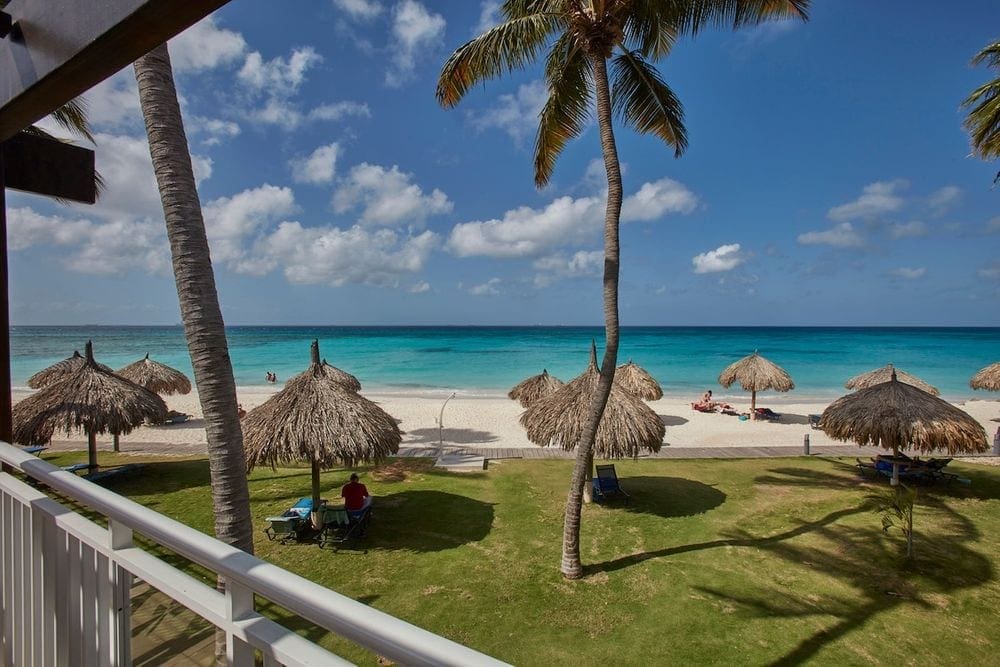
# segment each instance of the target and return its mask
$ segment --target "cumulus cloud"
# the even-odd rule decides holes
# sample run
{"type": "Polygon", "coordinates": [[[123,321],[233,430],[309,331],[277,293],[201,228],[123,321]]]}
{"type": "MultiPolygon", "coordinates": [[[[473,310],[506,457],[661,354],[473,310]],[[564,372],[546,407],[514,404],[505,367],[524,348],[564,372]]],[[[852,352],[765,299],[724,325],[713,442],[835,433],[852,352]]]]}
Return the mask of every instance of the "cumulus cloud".
{"type": "Polygon", "coordinates": [[[366,103],[360,103],[352,101],[343,101],[335,103],[324,104],[314,108],[309,111],[306,116],[307,120],[320,121],[336,121],[349,116],[365,117],[366,118],[371,116],[370,109],[366,103]]]}
{"type": "Polygon", "coordinates": [[[221,197],[207,203],[202,209],[211,248],[213,261],[225,263],[235,270],[254,274],[261,269],[255,259],[244,265],[247,254],[245,248],[246,240],[256,237],[271,223],[295,211],[294,195],[289,188],[266,185],[245,190],[230,197],[221,197]]]}
{"type": "Polygon", "coordinates": [[[889,227],[889,234],[893,239],[897,239],[926,236],[929,230],[927,225],[920,221],[913,221],[905,223],[894,224],[889,227]]]}
{"type": "Polygon", "coordinates": [[[537,287],[544,287],[557,280],[575,278],[596,276],[601,274],[603,268],[604,258],[603,250],[594,251],[579,251],[568,257],[562,254],[557,254],[537,259],[532,266],[539,272],[535,277],[534,282],[537,287]]]}
{"type": "Polygon", "coordinates": [[[827,217],[836,222],[847,222],[860,219],[869,220],[899,210],[903,204],[903,199],[899,193],[909,187],[909,183],[904,179],[897,179],[892,181],[883,181],[875,182],[864,187],[861,196],[857,199],[851,202],[831,208],[828,212],[827,217]]]}
{"type": "Polygon", "coordinates": [[[197,116],[191,116],[186,123],[186,130],[192,136],[201,135],[205,137],[201,142],[206,146],[212,146],[220,144],[225,140],[234,138],[240,134],[241,128],[236,122],[215,118],[209,118],[197,116]]]}
{"type": "Polygon", "coordinates": [[[699,274],[721,272],[732,270],[744,262],[746,258],[740,253],[741,247],[740,243],[721,245],[714,250],[699,254],[691,258],[695,273],[699,274]]]}
{"type": "Polygon", "coordinates": [[[353,167],[346,178],[341,182],[333,197],[332,204],[335,212],[341,214],[354,209],[361,209],[359,222],[364,225],[374,225],[391,226],[405,224],[421,226],[429,216],[449,213],[454,206],[445,193],[437,189],[427,194],[416,184],[412,183],[412,174],[404,173],[395,165],[388,169],[382,166],[363,163],[353,167]]]}
{"type": "Polygon", "coordinates": [[[324,184],[332,182],[336,171],[336,163],[339,152],[339,146],[336,142],[316,148],[310,155],[291,159],[290,164],[293,180],[297,183],[324,184]]]}
{"type": "Polygon", "coordinates": [[[414,284],[407,288],[407,291],[414,294],[425,293],[431,289],[429,283],[425,281],[421,281],[414,284]]]}
{"type": "Polygon", "coordinates": [[[928,199],[928,203],[935,215],[943,215],[956,203],[961,199],[962,191],[958,186],[950,185],[943,187],[932,193],[928,199]]]}
{"type": "Polygon", "coordinates": [[[501,294],[501,288],[500,290],[501,280],[495,277],[485,283],[469,287],[467,291],[469,294],[477,296],[497,296],[501,294]]]}
{"type": "Polygon", "coordinates": [[[391,30],[392,40],[389,51],[392,53],[391,66],[385,73],[385,84],[391,87],[400,87],[411,79],[419,59],[432,53],[442,42],[447,21],[439,14],[431,13],[421,3],[414,0],[403,0],[394,7],[391,30]]]}
{"type": "Polygon", "coordinates": [[[219,27],[214,16],[208,16],[170,40],[170,53],[172,66],[177,73],[182,73],[203,71],[236,61],[242,56],[246,49],[246,41],[240,33],[219,27]]]}
{"type": "Polygon", "coordinates": [[[649,221],[658,219],[669,213],[678,213],[687,214],[693,212],[698,205],[698,197],[682,184],[669,178],[664,178],[657,181],[644,183],[636,193],[624,198],[621,215],[622,222],[649,221]]]}
{"type": "MultiPolygon", "coordinates": [[[[555,249],[588,241],[598,234],[603,223],[604,198],[595,196],[576,198],[566,196],[556,199],[540,210],[526,206],[508,210],[501,219],[460,223],[454,227],[447,243],[447,249],[458,256],[488,256],[506,258],[539,256],[555,249]]],[[[621,217],[621,222],[648,221],[658,219],[670,213],[689,213],[697,207],[698,198],[684,186],[670,179],[661,179],[651,183],[645,183],[636,193],[624,198],[621,217]]]]}
{"type": "Polygon", "coordinates": [[[500,0],[482,0],[480,7],[480,16],[476,25],[473,29],[473,35],[478,35],[488,30],[496,25],[501,21],[500,10],[500,0]]]}
{"type": "Polygon", "coordinates": [[[391,230],[385,229],[370,231],[359,226],[343,229],[331,226],[303,227],[299,222],[281,222],[275,232],[257,244],[256,250],[264,259],[260,266],[268,269],[282,266],[283,273],[290,282],[301,284],[325,284],[333,286],[355,283],[389,287],[397,287],[402,276],[420,272],[438,241],[436,233],[426,231],[416,236],[402,236],[391,230]]]}
{"type": "Polygon", "coordinates": [[[905,267],[900,267],[889,271],[890,275],[900,278],[910,280],[918,279],[922,277],[926,274],[926,268],[924,267],[913,268],[905,267]]]}
{"type": "Polygon", "coordinates": [[[828,230],[822,231],[811,231],[797,236],[798,243],[804,245],[827,245],[839,248],[856,248],[864,246],[864,240],[850,222],[844,222],[828,230]]]}
{"type": "Polygon", "coordinates": [[[548,90],[544,81],[537,80],[529,83],[520,85],[516,93],[501,95],[498,99],[495,107],[483,112],[470,114],[471,125],[478,129],[497,128],[506,132],[520,147],[537,131],[539,115],[548,97],[548,90]]]}
{"type": "Polygon", "coordinates": [[[376,0],[333,0],[334,6],[342,11],[355,20],[365,21],[369,21],[377,17],[383,10],[382,5],[376,0]]]}

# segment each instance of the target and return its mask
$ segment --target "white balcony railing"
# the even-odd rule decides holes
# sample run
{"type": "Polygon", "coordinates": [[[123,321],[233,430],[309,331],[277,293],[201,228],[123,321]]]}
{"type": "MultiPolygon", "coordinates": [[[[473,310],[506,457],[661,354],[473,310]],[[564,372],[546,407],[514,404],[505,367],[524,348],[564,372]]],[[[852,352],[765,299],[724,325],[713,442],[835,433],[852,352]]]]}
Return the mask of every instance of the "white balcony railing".
{"type": "Polygon", "coordinates": [[[258,653],[265,665],[334,665],[350,663],[253,610],[254,595],[268,599],[318,626],[405,665],[502,665],[499,661],[367,606],[257,558],[26,453],[0,441],[0,461],[23,472],[60,494],[107,517],[107,528],[61,504],[11,474],[0,473],[0,630],[0,662],[4,665],[130,665],[130,593],[135,576],[226,632],[229,664],[252,666],[258,653]],[[225,594],[132,544],[134,532],[222,576],[227,583],[225,594]]]}

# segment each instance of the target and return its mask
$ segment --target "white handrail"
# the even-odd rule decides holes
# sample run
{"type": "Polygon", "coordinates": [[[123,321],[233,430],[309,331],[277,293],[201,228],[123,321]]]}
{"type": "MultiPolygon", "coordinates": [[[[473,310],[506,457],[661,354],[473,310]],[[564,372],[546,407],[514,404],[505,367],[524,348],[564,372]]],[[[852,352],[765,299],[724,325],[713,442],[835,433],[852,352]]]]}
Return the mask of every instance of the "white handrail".
{"type": "Polygon", "coordinates": [[[314,623],[380,654],[406,665],[501,665],[505,663],[370,607],[249,554],[55,466],[6,443],[0,441],[0,461],[14,467],[59,492],[126,526],[192,561],[212,570],[229,581],[251,590],[314,623]]]}

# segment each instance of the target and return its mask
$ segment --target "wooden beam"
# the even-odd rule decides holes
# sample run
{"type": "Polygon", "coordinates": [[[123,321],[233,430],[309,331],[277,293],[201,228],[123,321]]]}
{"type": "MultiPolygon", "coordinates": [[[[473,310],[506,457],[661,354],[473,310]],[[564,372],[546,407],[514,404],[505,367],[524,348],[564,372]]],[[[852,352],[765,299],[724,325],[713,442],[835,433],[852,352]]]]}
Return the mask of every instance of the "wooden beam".
{"type": "Polygon", "coordinates": [[[12,17],[13,28],[8,36],[0,41],[0,141],[7,139],[108,77],[225,4],[227,0],[11,0],[3,10],[12,17]]]}
{"type": "Polygon", "coordinates": [[[3,156],[6,180],[6,187],[61,199],[93,204],[96,199],[95,156],[92,150],[58,141],[47,137],[18,133],[3,143],[3,156]]]}

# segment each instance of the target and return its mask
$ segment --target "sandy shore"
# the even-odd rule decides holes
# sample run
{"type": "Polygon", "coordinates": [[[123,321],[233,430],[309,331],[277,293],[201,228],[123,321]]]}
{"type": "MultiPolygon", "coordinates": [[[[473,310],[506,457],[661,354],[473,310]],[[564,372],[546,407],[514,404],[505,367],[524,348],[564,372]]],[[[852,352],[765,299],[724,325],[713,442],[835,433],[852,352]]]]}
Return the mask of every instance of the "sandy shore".
{"type": "MultiPolygon", "coordinates": [[[[501,395],[452,398],[444,408],[444,428],[440,432],[436,421],[449,392],[417,394],[364,392],[366,397],[378,403],[398,421],[404,433],[403,446],[436,446],[442,436],[444,444],[473,448],[480,447],[533,448],[518,420],[523,410],[518,404],[501,395]]],[[[758,405],[770,406],[784,416],[779,423],[741,421],[736,417],[695,412],[690,406],[691,398],[667,397],[649,404],[666,423],[665,443],[672,447],[801,446],[804,434],[810,434],[812,445],[839,444],[808,425],[808,415],[821,413],[828,402],[817,400],[798,400],[792,395],[759,397],[758,405]]],[[[193,415],[187,423],[172,426],[142,427],[121,438],[122,452],[188,455],[205,453],[205,430],[197,394],[193,392],[187,396],[166,396],[168,408],[193,415]]],[[[1000,399],[976,399],[955,403],[983,424],[991,442],[1000,422],[1000,399]]],[[[238,397],[245,409],[249,410],[267,400],[279,387],[246,387],[238,389],[238,397]]],[[[85,449],[86,436],[81,434],[57,434],[53,449],[85,449]]],[[[730,402],[740,412],[748,409],[748,398],[735,395],[717,398],[730,402]]],[[[99,448],[110,447],[109,436],[99,438],[99,448]]],[[[27,396],[29,392],[14,391],[15,402],[27,396]]]]}

